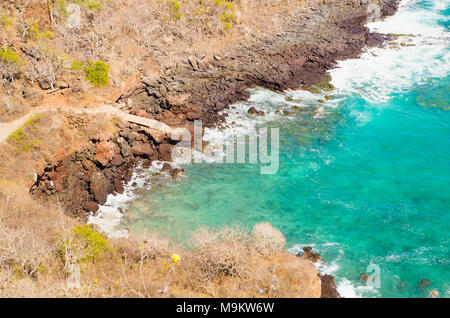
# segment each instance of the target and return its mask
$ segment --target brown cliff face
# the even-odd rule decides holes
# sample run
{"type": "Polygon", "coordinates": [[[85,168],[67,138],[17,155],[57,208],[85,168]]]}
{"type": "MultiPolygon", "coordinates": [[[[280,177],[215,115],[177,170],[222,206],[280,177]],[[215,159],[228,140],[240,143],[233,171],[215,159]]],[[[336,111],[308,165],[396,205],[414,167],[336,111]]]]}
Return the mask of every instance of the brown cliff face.
{"type": "Polygon", "coordinates": [[[46,168],[44,172],[38,176],[36,183],[31,187],[31,193],[40,197],[54,195],[69,213],[83,217],[87,216],[89,212],[97,212],[100,205],[105,204],[108,195],[112,193],[124,193],[124,184],[130,180],[133,169],[137,164],[149,165],[154,160],[162,160],[167,159],[167,152],[162,149],[166,148],[171,149],[173,141],[166,135],[162,136],[156,141],[147,129],[131,124],[120,124],[116,133],[91,136],[89,146],[59,161],[55,166],[46,168]]]}

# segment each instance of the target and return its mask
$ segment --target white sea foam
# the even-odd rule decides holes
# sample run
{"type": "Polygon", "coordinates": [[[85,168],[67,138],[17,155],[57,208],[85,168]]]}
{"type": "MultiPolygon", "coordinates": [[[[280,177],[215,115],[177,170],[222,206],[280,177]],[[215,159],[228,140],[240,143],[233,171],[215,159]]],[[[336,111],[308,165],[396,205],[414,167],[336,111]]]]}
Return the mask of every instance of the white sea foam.
{"type": "MultiPolygon", "coordinates": [[[[395,40],[386,47],[382,48],[371,48],[358,59],[352,59],[339,62],[336,69],[329,72],[332,77],[332,83],[340,94],[351,96],[358,95],[370,102],[377,103],[389,101],[393,93],[404,91],[414,85],[419,85],[429,78],[441,78],[450,74],[450,53],[448,49],[449,37],[444,27],[438,24],[438,20],[446,18],[438,12],[418,8],[413,1],[404,1],[395,15],[380,21],[369,23],[368,27],[373,31],[397,35],[395,40]]],[[[356,114],[364,123],[369,120],[368,115],[356,114]]],[[[450,1],[442,1],[437,7],[448,7],[450,1]]]]}
{"type": "MultiPolygon", "coordinates": [[[[450,1],[433,1],[435,11],[416,8],[415,1],[407,0],[401,2],[400,8],[396,14],[381,21],[372,22],[367,25],[373,32],[396,34],[395,40],[386,47],[382,48],[370,48],[359,58],[340,61],[335,69],[329,72],[332,77],[331,83],[337,88],[331,93],[341,96],[349,96],[358,95],[370,102],[387,102],[395,92],[400,92],[409,88],[413,85],[423,83],[425,79],[432,77],[443,77],[450,74],[450,54],[448,48],[449,37],[444,27],[438,24],[437,20],[446,18],[437,11],[448,7],[450,1]]],[[[318,99],[325,99],[323,94],[313,94],[307,91],[288,91],[282,94],[259,88],[250,90],[251,96],[247,102],[236,103],[222,112],[227,116],[225,129],[221,128],[205,129],[204,139],[214,145],[219,145],[225,140],[230,140],[232,136],[240,136],[245,135],[256,127],[275,121],[292,120],[295,116],[284,116],[283,111],[292,111],[292,106],[305,107],[313,105],[317,106],[318,99]],[[246,112],[252,106],[261,111],[265,111],[265,116],[260,117],[250,115],[246,112]],[[294,101],[287,101],[285,97],[290,97],[294,101]]],[[[324,103],[317,111],[315,117],[319,118],[325,115],[327,107],[336,107],[344,98],[335,98],[324,103]]],[[[363,125],[371,120],[373,116],[368,112],[360,112],[353,110],[353,115],[359,124],[363,125]]]]}
{"type": "Polygon", "coordinates": [[[346,298],[354,298],[371,297],[375,297],[379,295],[379,293],[375,287],[368,285],[357,286],[349,280],[345,278],[342,278],[337,284],[337,289],[340,296],[346,298]]]}
{"type": "Polygon", "coordinates": [[[374,286],[368,285],[357,284],[344,277],[343,279],[336,276],[340,269],[340,264],[345,254],[344,250],[339,247],[339,243],[333,242],[317,244],[308,244],[307,243],[301,244],[296,244],[288,250],[291,254],[303,254],[302,247],[307,246],[312,247],[314,252],[330,255],[330,254],[337,255],[332,259],[327,259],[329,262],[321,261],[314,263],[314,265],[318,270],[321,275],[326,275],[324,274],[335,276],[336,286],[340,297],[349,298],[374,297],[379,296],[379,291],[374,286]]]}
{"type": "Polygon", "coordinates": [[[205,129],[204,136],[204,140],[208,142],[212,145],[221,146],[225,142],[233,142],[235,136],[242,136],[247,135],[257,127],[266,126],[271,123],[278,127],[285,122],[294,120],[296,117],[296,109],[314,106],[320,106],[315,111],[315,118],[323,117],[326,113],[326,109],[336,107],[340,100],[337,99],[327,100],[324,93],[314,94],[304,90],[294,91],[290,90],[283,93],[277,93],[266,89],[258,88],[249,90],[251,94],[249,100],[245,102],[241,102],[231,105],[229,109],[226,109],[220,113],[226,116],[226,121],[223,127],[209,128],[205,129]],[[259,111],[264,111],[264,116],[249,115],[248,111],[250,107],[254,107],[259,111]],[[321,99],[321,103],[317,102],[321,99]]]}
{"type": "Polygon", "coordinates": [[[151,187],[151,182],[152,174],[160,172],[163,166],[164,162],[160,161],[153,161],[152,166],[147,169],[138,166],[134,171],[130,181],[124,187],[124,192],[121,194],[109,194],[107,198],[107,202],[99,208],[99,211],[95,214],[91,214],[88,219],[88,223],[95,225],[99,228],[100,231],[106,234],[110,237],[118,238],[128,236],[128,230],[120,227],[123,217],[123,212],[127,209],[129,205],[136,197],[136,189],[151,187]]]}
{"type": "Polygon", "coordinates": [[[302,248],[306,246],[312,247],[314,252],[318,252],[323,253],[329,250],[337,250],[338,256],[329,262],[319,261],[313,264],[318,270],[320,274],[324,274],[333,275],[339,270],[339,263],[342,258],[344,254],[344,251],[338,247],[340,243],[332,242],[327,243],[319,244],[296,244],[287,250],[288,252],[295,255],[304,253],[303,252],[302,248]]]}

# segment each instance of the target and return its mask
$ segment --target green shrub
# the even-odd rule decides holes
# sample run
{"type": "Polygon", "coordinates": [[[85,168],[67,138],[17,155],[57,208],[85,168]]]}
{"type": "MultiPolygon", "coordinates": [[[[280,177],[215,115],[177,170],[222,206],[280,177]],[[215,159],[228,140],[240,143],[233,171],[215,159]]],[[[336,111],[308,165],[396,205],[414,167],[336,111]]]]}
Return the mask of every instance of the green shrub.
{"type": "Polygon", "coordinates": [[[75,0],[74,3],[87,8],[91,10],[100,10],[103,8],[102,4],[96,1],[86,0],[75,0]]]}
{"type": "Polygon", "coordinates": [[[3,26],[7,29],[12,26],[13,22],[11,18],[5,15],[3,15],[0,17],[0,21],[3,26]]]}
{"type": "MultiPolygon", "coordinates": [[[[35,150],[39,145],[42,142],[36,139],[31,139],[23,132],[23,128],[20,128],[15,131],[11,133],[7,140],[16,146],[16,152],[27,152],[35,150]]],[[[25,124],[24,127],[28,127],[32,125],[41,120],[41,115],[37,114],[29,119],[25,124]]]]}
{"type": "Polygon", "coordinates": [[[73,61],[71,68],[71,70],[76,71],[80,71],[84,69],[84,63],[79,61],[73,61]]]}
{"type": "Polygon", "coordinates": [[[180,3],[176,0],[167,0],[167,1],[171,6],[171,12],[173,20],[177,20],[182,18],[183,16],[183,14],[181,12],[181,8],[180,3]]]}
{"type": "Polygon", "coordinates": [[[89,224],[79,225],[72,229],[68,239],[63,241],[58,252],[61,259],[65,262],[69,261],[69,263],[75,261],[79,262],[94,261],[108,250],[108,244],[106,238],[101,234],[93,230],[89,224]]]}
{"type": "Polygon", "coordinates": [[[67,13],[67,4],[66,0],[54,0],[54,2],[50,5],[55,6],[61,11],[65,14],[67,13]]]}
{"type": "Polygon", "coordinates": [[[18,54],[19,53],[14,52],[10,47],[4,47],[0,49],[0,60],[6,62],[14,64],[23,65],[24,63],[23,61],[18,54]]]}
{"type": "Polygon", "coordinates": [[[33,19],[30,19],[25,27],[24,32],[25,36],[32,39],[39,40],[46,40],[54,37],[53,33],[50,31],[41,31],[39,26],[37,22],[33,19]]]}
{"type": "Polygon", "coordinates": [[[108,84],[109,72],[109,65],[102,61],[99,61],[95,62],[89,61],[88,66],[84,69],[86,76],[87,80],[91,82],[94,85],[98,87],[107,85],[108,84]]]}
{"type": "Polygon", "coordinates": [[[104,7],[101,6],[103,5],[99,3],[94,1],[88,1],[86,5],[90,10],[100,10],[104,7]]]}
{"type": "Polygon", "coordinates": [[[224,26],[225,29],[229,29],[233,26],[231,25],[236,22],[235,9],[235,7],[233,6],[231,1],[223,0],[214,0],[214,5],[218,7],[219,7],[220,11],[219,18],[218,16],[219,21],[221,21],[224,26]]]}

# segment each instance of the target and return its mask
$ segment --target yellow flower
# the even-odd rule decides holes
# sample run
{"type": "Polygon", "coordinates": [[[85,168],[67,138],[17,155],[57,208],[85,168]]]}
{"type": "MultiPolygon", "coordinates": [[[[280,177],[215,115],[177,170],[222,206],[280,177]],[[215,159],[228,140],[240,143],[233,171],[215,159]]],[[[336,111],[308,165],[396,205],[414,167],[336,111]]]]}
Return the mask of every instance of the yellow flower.
{"type": "Polygon", "coordinates": [[[118,280],[116,280],[116,284],[120,284],[120,281],[118,280]]]}
{"type": "Polygon", "coordinates": [[[181,258],[178,254],[174,254],[170,257],[172,257],[171,263],[175,263],[174,264],[178,263],[181,259],[181,258]]]}
{"type": "Polygon", "coordinates": [[[98,283],[98,279],[96,279],[93,281],[96,285],[98,283]]]}

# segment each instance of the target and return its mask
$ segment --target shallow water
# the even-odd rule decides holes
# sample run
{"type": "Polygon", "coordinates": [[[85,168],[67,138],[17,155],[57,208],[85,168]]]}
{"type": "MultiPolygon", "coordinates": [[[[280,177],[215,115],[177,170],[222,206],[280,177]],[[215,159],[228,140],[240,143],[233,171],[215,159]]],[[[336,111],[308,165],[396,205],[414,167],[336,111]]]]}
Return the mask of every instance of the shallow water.
{"type": "MultiPolygon", "coordinates": [[[[406,1],[396,16],[369,25],[373,30],[414,36],[398,36],[394,45],[384,49],[372,49],[359,59],[341,62],[331,73],[335,87],[330,100],[323,103],[316,101],[325,98],[304,92],[287,92],[285,96],[262,90],[254,90],[250,100],[229,111],[229,119],[237,124],[227,132],[243,132],[254,125],[280,128],[280,168],[276,175],[261,175],[259,165],[205,163],[186,166],[186,177],[182,181],[148,185],[140,184],[140,192],[130,201],[123,203],[128,209],[123,226],[132,231],[151,230],[178,241],[187,241],[191,232],[202,226],[213,227],[235,224],[249,226],[266,221],[281,229],[294,253],[300,246],[311,245],[329,262],[320,266],[321,270],[335,275],[341,294],[346,296],[385,297],[427,297],[430,291],[436,289],[442,297],[450,297],[450,104],[448,32],[449,1],[406,1]],[[366,286],[358,278],[361,273],[365,273],[369,264],[379,265],[381,283],[380,288],[366,286]],[[250,106],[265,110],[266,116],[255,121],[245,113],[250,106]],[[314,105],[321,111],[299,111],[292,108],[294,104],[303,107],[314,105]],[[430,279],[430,286],[421,289],[416,283],[424,278],[430,279]],[[286,108],[296,114],[288,117],[279,114],[286,108]],[[303,99],[286,103],[286,96],[303,99]]],[[[212,142],[219,132],[209,131],[207,136],[212,142]]],[[[114,197],[107,204],[114,205],[114,197]]]]}

